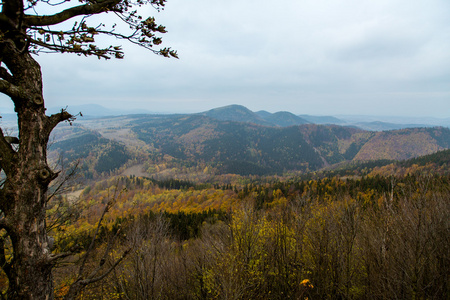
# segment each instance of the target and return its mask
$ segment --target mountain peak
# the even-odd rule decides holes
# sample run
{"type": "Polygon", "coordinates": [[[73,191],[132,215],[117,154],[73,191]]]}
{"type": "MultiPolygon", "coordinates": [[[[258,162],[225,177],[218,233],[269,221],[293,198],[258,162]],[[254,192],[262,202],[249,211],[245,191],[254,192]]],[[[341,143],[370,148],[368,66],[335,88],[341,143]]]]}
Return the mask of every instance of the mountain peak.
{"type": "Polygon", "coordinates": [[[201,113],[201,114],[218,120],[225,121],[231,121],[251,123],[268,126],[272,126],[272,124],[266,121],[258,115],[247,108],[241,105],[234,104],[232,105],[217,108],[201,113]]]}

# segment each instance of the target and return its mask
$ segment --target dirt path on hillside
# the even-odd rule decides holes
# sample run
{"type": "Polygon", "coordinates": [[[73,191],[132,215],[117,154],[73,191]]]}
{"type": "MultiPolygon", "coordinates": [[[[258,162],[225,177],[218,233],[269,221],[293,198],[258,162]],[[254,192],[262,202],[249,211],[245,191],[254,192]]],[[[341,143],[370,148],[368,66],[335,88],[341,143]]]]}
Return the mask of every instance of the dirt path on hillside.
{"type": "Polygon", "coordinates": [[[77,202],[80,196],[83,191],[83,189],[82,189],[80,190],[79,190],[71,192],[65,194],[67,198],[67,200],[71,203],[77,202]]]}
{"type": "Polygon", "coordinates": [[[102,136],[109,139],[118,141],[122,143],[126,146],[128,147],[145,148],[146,146],[145,142],[141,141],[142,140],[137,139],[136,135],[129,129],[127,128],[123,128],[125,129],[111,130],[112,129],[106,130],[99,130],[102,136]]]}
{"type": "Polygon", "coordinates": [[[121,173],[121,175],[125,176],[129,176],[133,175],[139,177],[149,177],[149,174],[143,170],[143,164],[139,164],[141,165],[136,165],[128,168],[121,173]]]}

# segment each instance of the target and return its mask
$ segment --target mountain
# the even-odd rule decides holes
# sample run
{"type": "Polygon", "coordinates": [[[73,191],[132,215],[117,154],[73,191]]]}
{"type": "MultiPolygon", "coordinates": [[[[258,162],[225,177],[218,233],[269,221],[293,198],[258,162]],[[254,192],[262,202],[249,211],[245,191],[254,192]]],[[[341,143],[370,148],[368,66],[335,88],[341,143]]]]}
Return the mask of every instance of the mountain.
{"type": "Polygon", "coordinates": [[[282,127],[299,120],[288,113],[254,113],[240,106],[229,106],[200,114],[182,115],[132,115],[126,116],[79,119],[75,126],[58,127],[53,136],[55,141],[51,148],[52,152],[62,151],[66,159],[76,159],[85,157],[90,163],[85,167],[92,172],[109,172],[122,167],[125,162],[131,159],[142,161],[146,158],[146,165],[163,164],[168,168],[167,161],[173,166],[212,166],[220,173],[252,174],[256,175],[282,173],[292,171],[309,171],[318,170],[324,167],[350,161],[391,160],[402,160],[429,154],[450,148],[450,129],[442,127],[428,128],[413,128],[378,132],[368,131],[349,126],[306,124],[282,127]],[[277,116],[286,123],[268,126],[267,118],[272,117],[272,123],[277,120],[277,116]],[[111,168],[106,166],[111,162],[111,168]]]}
{"type": "Polygon", "coordinates": [[[306,124],[311,123],[304,119],[293,114],[289,112],[283,112],[285,111],[281,112],[275,112],[277,113],[267,115],[263,118],[270,123],[281,127],[286,127],[290,126],[306,124]]]}
{"type": "Polygon", "coordinates": [[[218,166],[223,172],[245,174],[261,174],[282,172],[291,169],[296,170],[317,169],[323,165],[323,160],[320,154],[312,144],[308,143],[301,129],[297,126],[282,128],[277,127],[261,126],[254,124],[238,122],[223,121],[200,115],[190,115],[186,116],[178,116],[168,119],[155,119],[150,117],[132,128],[133,133],[147,144],[151,145],[161,153],[178,159],[198,162],[199,161],[212,163],[218,166]]]}
{"type": "Polygon", "coordinates": [[[390,131],[377,132],[374,136],[363,145],[360,150],[355,156],[354,160],[378,160],[382,159],[397,160],[403,160],[434,153],[441,150],[450,148],[450,129],[441,127],[433,128],[415,128],[390,131]]]}
{"type": "Polygon", "coordinates": [[[202,115],[210,117],[217,120],[226,121],[230,121],[250,123],[266,126],[274,126],[285,127],[289,126],[305,124],[309,123],[309,122],[289,112],[282,112],[272,113],[265,111],[253,112],[245,107],[240,105],[231,105],[210,110],[200,114],[202,115]]]}
{"type": "MultiPolygon", "coordinates": [[[[257,124],[265,126],[278,126],[283,127],[310,123],[324,125],[332,125],[355,126],[364,130],[377,131],[393,130],[407,128],[441,126],[450,127],[450,118],[404,117],[373,116],[345,115],[337,117],[333,116],[316,116],[303,114],[294,116],[291,112],[280,112],[272,113],[263,110],[254,112],[241,105],[234,105],[216,108],[199,114],[211,117],[217,120],[243,122],[257,124]]],[[[76,113],[80,112],[85,116],[94,118],[108,116],[120,116],[134,114],[157,114],[144,109],[128,109],[124,110],[107,108],[100,105],[92,104],[85,104],[81,105],[75,105],[67,107],[69,112],[76,113]]],[[[51,107],[47,109],[49,114],[55,113],[60,111],[62,107],[51,107]]],[[[0,110],[3,114],[12,113],[12,109],[5,108],[0,110]]]]}
{"type": "MultiPolygon", "coordinates": [[[[232,121],[250,123],[266,126],[275,126],[284,127],[307,124],[334,125],[351,126],[370,131],[377,131],[398,130],[406,128],[427,127],[433,126],[425,123],[403,123],[379,121],[374,117],[360,116],[354,116],[347,121],[331,116],[295,115],[289,112],[283,111],[272,113],[263,110],[257,112],[253,112],[245,107],[240,105],[231,105],[210,110],[201,114],[218,120],[227,121],[232,121]]],[[[400,118],[401,121],[411,120],[406,118],[400,118]]],[[[446,123],[444,119],[439,123],[446,123]]],[[[395,120],[390,117],[389,120],[395,120]]]]}
{"type": "Polygon", "coordinates": [[[317,124],[322,124],[324,125],[329,124],[342,125],[346,124],[346,121],[342,120],[332,116],[318,116],[304,115],[300,115],[298,116],[310,123],[317,124]]]}
{"type": "Polygon", "coordinates": [[[251,123],[256,124],[267,126],[273,126],[273,124],[265,120],[257,114],[253,112],[245,107],[240,105],[231,105],[223,107],[217,108],[204,112],[199,115],[207,116],[214,119],[224,121],[230,121],[251,123]]]}
{"type": "MultiPolygon", "coordinates": [[[[387,116],[380,116],[358,115],[338,115],[337,117],[342,120],[346,121],[346,124],[352,125],[359,124],[361,128],[365,126],[372,126],[369,124],[373,123],[377,127],[377,123],[382,126],[384,122],[388,126],[392,126],[394,123],[397,128],[389,127],[384,127],[379,130],[388,130],[408,128],[415,127],[433,127],[437,126],[450,127],[450,118],[417,117],[387,116]]],[[[375,130],[376,128],[366,127],[362,129],[375,130]]]]}
{"type": "Polygon", "coordinates": [[[378,121],[373,121],[375,122],[363,122],[353,123],[352,125],[360,128],[365,130],[376,131],[398,130],[406,128],[430,127],[432,127],[431,125],[417,124],[404,124],[390,123],[378,121]]]}
{"type": "Polygon", "coordinates": [[[123,166],[128,160],[135,156],[129,152],[125,145],[116,141],[108,139],[104,137],[96,131],[88,130],[80,126],[61,126],[54,131],[56,132],[52,135],[53,139],[60,139],[49,144],[49,159],[58,162],[64,169],[80,159],[81,163],[79,170],[86,178],[91,178],[94,171],[99,174],[113,171],[123,166]]]}
{"type": "Polygon", "coordinates": [[[254,112],[262,118],[264,119],[270,116],[271,115],[273,114],[269,112],[264,110],[259,111],[256,112],[254,112]]]}
{"type": "Polygon", "coordinates": [[[433,153],[441,150],[450,148],[450,130],[446,128],[417,128],[383,132],[372,132],[350,127],[344,127],[336,125],[321,125],[309,124],[287,127],[271,127],[239,122],[222,121],[199,115],[185,115],[160,118],[148,117],[139,121],[139,125],[135,125],[131,129],[138,139],[155,148],[159,153],[169,155],[177,159],[194,162],[199,161],[223,166],[222,172],[228,169],[230,165],[259,169],[258,173],[277,173],[289,170],[316,170],[322,167],[345,161],[354,160],[360,161],[384,159],[391,160],[401,160],[433,153]]]}
{"type": "Polygon", "coordinates": [[[446,168],[448,172],[450,171],[448,167],[449,166],[450,160],[450,149],[446,149],[438,152],[423,156],[416,157],[399,163],[400,166],[405,167],[410,167],[414,165],[423,166],[432,163],[440,167],[446,167],[448,168],[446,168]]]}

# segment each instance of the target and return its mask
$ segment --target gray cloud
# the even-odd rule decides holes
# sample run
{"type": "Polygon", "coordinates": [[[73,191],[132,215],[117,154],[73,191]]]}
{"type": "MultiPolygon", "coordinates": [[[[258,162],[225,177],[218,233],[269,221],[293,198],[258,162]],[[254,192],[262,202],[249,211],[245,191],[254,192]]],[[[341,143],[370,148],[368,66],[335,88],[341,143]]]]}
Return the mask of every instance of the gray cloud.
{"type": "MultiPolygon", "coordinates": [[[[136,46],[124,45],[126,56],[122,61],[104,61],[67,55],[43,55],[38,58],[43,68],[47,103],[52,106],[85,103],[95,103],[116,108],[143,108],[155,111],[192,112],[234,103],[245,105],[254,110],[265,109],[270,111],[287,110],[296,113],[323,114],[369,114],[450,116],[450,3],[446,0],[411,1],[399,0],[362,1],[358,0],[284,0],[276,2],[263,0],[230,1],[188,0],[169,0],[165,11],[156,14],[157,20],[167,26],[168,32],[164,37],[164,45],[179,50],[181,60],[169,60],[155,56],[136,46]]],[[[149,8],[150,15],[156,13],[149,8]]]]}

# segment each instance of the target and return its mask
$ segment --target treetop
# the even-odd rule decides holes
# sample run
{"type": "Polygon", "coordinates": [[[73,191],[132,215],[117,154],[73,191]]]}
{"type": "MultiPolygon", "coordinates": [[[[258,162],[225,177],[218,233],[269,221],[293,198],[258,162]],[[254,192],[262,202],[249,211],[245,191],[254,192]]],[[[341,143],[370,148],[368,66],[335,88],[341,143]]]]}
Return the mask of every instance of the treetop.
{"type": "Polygon", "coordinates": [[[108,59],[112,57],[121,59],[124,55],[120,45],[101,46],[95,42],[97,36],[110,36],[136,44],[164,57],[173,57],[178,58],[177,52],[169,48],[154,49],[162,43],[161,34],[168,32],[165,27],[157,23],[154,17],[145,18],[138,13],[138,9],[145,5],[150,5],[158,11],[163,10],[166,0],[139,0],[135,1],[123,0],[37,0],[4,0],[1,4],[0,23],[0,45],[4,43],[9,39],[13,40],[16,45],[21,44],[23,49],[35,54],[47,52],[71,53],[108,59]],[[103,13],[114,14],[118,23],[110,24],[106,22],[95,23],[91,21],[90,17],[103,13]],[[57,11],[45,16],[37,11],[57,11]],[[67,26],[67,21],[72,21],[73,26],[67,26]],[[123,22],[126,26],[117,26],[123,22]]]}

